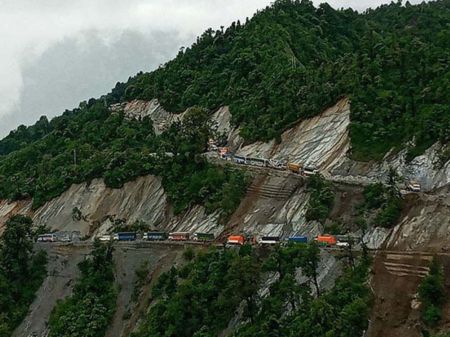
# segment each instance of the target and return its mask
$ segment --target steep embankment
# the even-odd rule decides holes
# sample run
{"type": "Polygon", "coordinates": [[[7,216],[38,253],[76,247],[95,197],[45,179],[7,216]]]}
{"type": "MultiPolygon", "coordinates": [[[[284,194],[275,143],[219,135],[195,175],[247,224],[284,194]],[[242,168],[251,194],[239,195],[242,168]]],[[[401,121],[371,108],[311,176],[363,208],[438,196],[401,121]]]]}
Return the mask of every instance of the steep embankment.
{"type": "MultiPolygon", "coordinates": [[[[115,316],[106,336],[111,337],[127,336],[139,317],[138,306],[148,302],[149,293],[143,293],[134,302],[132,297],[134,290],[136,278],[135,271],[146,262],[151,279],[159,277],[160,273],[180,261],[183,246],[169,246],[135,247],[124,245],[117,245],[114,251],[115,277],[119,293],[117,298],[115,316]],[[128,315],[134,312],[135,310],[137,315],[128,315]]],[[[80,273],[77,265],[90,253],[91,246],[62,246],[40,245],[39,249],[45,249],[49,256],[48,275],[38,292],[26,318],[14,333],[13,337],[36,336],[42,337],[48,334],[47,323],[51,313],[58,300],[65,298],[72,293],[72,287],[80,273]]]]}

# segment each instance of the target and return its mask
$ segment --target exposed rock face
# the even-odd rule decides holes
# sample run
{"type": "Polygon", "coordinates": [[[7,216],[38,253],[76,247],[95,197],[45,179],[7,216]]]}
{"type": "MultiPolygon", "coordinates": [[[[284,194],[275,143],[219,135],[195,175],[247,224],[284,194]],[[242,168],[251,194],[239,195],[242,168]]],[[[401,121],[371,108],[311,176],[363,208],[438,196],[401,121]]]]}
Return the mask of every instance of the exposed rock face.
{"type": "Polygon", "coordinates": [[[233,128],[231,122],[232,116],[228,106],[219,108],[216,112],[214,112],[211,117],[211,121],[216,125],[218,134],[224,134],[228,135],[227,138],[227,144],[231,149],[235,150],[239,148],[243,144],[244,140],[239,134],[240,131],[239,128],[233,128]]]}
{"type": "Polygon", "coordinates": [[[122,111],[127,118],[141,120],[146,117],[152,118],[154,129],[156,134],[160,134],[172,123],[182,118],[183,114],[175,114],[165,111],[163,107],[159,103],[157,99],[150,100],[152,101],[134,100],[124,104],[120,104],[112,106],[111,109],[113,112],[117,112],[122,111]]]}
{"type": "Polygon", "coordinates": [[[431,195],[411,195],[406,200],[408,210],[399,224],[394,229],[387,242],[387,247],[391,249],[400,250],[418,250],[442,252],[450,252],[450,188],[447,187],[431,195]]]}
{"type": "Polygon", "coordinates": [[[239,149],[238,154],[256,157],[267,158],[304,164],[325,170],[332,168],[337,161],[342,159],[346,154],[349,148],[348,128],[350,121],[350,108],[348,100],[344,99],[334,106],[328,109],[318,116],[305,120],[282,134],[282,140],[280,144],[276,144],[274,140],[267,143],[257,142],[239,149]]]}
{"type": "MultiPolygon", "coordinates": [[[[82,235],[93,233],[93,226],[99,227],[105,223],[112,225],[113,220],[124,219],[128,225],[138,221],[142,221],[153,226],[161,226],[167,219],[166,213],[167,205],[166,196],[161,184],[160,179],[152,176],[146,176],[125,184],[123,188],[119,189],[107,188],[101,179],[93,180],[91,184],[84,184],[74,185],[59,197],[51,201],[36,211],[33,217],[36,225],[46,225],[53,229],[70,231],[75,230],[81,231],[82,235]],[[82,218],[78,220],[73,215],[74,208],[81,210],[82,218]]],[[[103,232],[109,229],[102,226],[103,232]]]]}
{"type": "Polygon", "coordinates": [[[3,227],[7,220],[12,216],[18,214],[28,214],[31,212],[31,208],[32,204],[31,200],[11,202],[6,200],[0,200],[0,233],[3,231],[3,227]]]}
{"type": "Polygon", "coordinates": [[[426,150],[424,154],[415,158],[409,162],[406,161],[407,150],[403,150],[396,154],[387,154],[383,160],[379,163],[370,162],[370,163],[355,162],[348,158],[342,158],[333,168],[331,172],[335,180],[356,182],[364,184],[387,180],[390,168],[395,169],[399,175],[403,177],[407,180],[414,180],[420,183],[423,191],[430,191],[444,186],[450,184],[450,160],[443,165],[438,165],[439,151],[441,147],[437,142],[433,146],[426,150]]]}

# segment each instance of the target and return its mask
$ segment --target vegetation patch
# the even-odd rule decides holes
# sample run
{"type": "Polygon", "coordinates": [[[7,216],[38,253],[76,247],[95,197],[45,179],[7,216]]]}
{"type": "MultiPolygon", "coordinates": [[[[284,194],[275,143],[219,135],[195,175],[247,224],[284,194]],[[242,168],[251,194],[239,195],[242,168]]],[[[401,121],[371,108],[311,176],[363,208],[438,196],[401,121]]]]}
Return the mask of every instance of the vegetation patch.
{"type": "Polygon", "coordinates": [[[364,191],[365,203],[363,206],[363,212],[376,214],[370,218],[373,225],[388,228],[394,226],[400,217],[403,203],[401,196],[396,186],[395,181],[392,184],[387,186],[381,183],[372,184],[365,187],[364,191]]]}
{"type": "Polygon", "coordinates": [[[306,214],[306,220],[309,221],[315,220],[323,223],[327,218],[333,206],[335,195],[333,189],[332,184],[324,179],[324,177],[319,174],[316,174],[307,180],[307,190],[310,194],[310,197],[306,214]]]}
{"type": "Polygon", "coordinates": [[[424,278],[419,287],[418,291],[420,300],[422,304],[422,319],[426,326],[431,327],[437,326],[442,317],[442,306],[446,301],[444,284],[445,282],[443,268],[436,258],[431,261],[429,274],[424,278]]]}
{"type": "Polygon", "coordinates": [[[46,271],[47,257],[45,252],[41,251],[37,253],[33,253],[32,224],[32,220],[28,217],[17,215],[10,218],[5,225],[5,230],[0,240],[0,337],[7,337],[11,336],[14,330],[25,317],[38,289],[41,285],[46,275],[46,271]]]}
{"type": "Polygon", "coordinates": [[[114,283],[112,248],[110,245],[103,245],[96,241],[90,257],[79,264],[81,275],[74,287],[73,295],[68,298],[58,302],[52,313],[49,321],[50,337],[70,337],[74,336],[95,337],[99,337],[104,336],[112,318],[115,310],[117,294],[117,290],[114,283]]]}

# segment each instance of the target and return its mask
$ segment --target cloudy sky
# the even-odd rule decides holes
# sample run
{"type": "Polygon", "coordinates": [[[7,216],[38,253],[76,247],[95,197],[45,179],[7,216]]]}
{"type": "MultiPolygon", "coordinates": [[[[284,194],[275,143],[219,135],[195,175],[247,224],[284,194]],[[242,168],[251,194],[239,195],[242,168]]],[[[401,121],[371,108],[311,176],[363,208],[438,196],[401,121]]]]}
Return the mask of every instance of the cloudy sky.
{"type": "MultiPolygon", "coordinates": [[[[80,101],[106,93],[119,81],[123,81],[140,70],[149,71],[173,57],[181,46],[188,46],[208,27],[218,28],[222,25],[226,26],[233,21],[251,16],[256,10],[271,4],[269,0],[78,0],[0,0],[0,90],[0,138],[20,124],[31,124],[43,114],[51,117],[77,106],[80,101]]],[[[389,2],[385,0],[329,0],[332,7],[351,7],[359,10],[389,2]]],[[[324,1],[313,1],[317,4],[324,1]]],[[[409,1],[416,4],[420,1],[409,1]]]]}

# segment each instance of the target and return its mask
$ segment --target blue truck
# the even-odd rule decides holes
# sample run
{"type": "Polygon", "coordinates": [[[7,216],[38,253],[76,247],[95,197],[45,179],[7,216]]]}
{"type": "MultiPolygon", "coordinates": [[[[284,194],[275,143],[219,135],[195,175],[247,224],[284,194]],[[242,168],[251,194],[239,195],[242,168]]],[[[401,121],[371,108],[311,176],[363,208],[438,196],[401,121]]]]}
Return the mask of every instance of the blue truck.
{"type": "Polygon", "coordinates": [[[136,233],[137,232],[118,232],[120,233],[115,233],[113,238],[114,238],[115,241],[135,241],[137,236],[136,233]]]}
{"type": "Polygon", "coordinates": [[[288,238],[288,242],[301,243],[305,243],[305,245],[308,241],[308,238],[305,236],[293,236],[288,238]]]}

